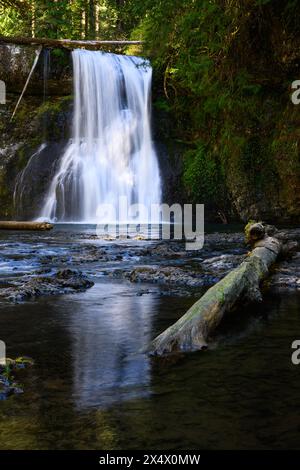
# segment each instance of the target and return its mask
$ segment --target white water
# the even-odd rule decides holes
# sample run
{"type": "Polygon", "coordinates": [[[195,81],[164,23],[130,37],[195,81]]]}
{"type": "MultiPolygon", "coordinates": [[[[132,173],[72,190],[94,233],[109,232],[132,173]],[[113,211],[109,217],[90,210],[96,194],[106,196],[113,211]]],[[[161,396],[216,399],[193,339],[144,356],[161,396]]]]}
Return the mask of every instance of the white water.
{"type": "Polygon", "coordinates": [[[150,209],[152,203],[160,203],[160,178],[156,154],[151,139],[150,116],[150,98],[152,70],[148,62],[141,58],[75,49],[72,54],[73,59],[75,100],[74,105],[73,136],[60,160],[56,173],[53,179],[40,216],[52,220],[97,223],[101,217],[98,206],[111,203],[118,211],[119,197],[126,197],[129,204],[140,203],[150,209]]]}

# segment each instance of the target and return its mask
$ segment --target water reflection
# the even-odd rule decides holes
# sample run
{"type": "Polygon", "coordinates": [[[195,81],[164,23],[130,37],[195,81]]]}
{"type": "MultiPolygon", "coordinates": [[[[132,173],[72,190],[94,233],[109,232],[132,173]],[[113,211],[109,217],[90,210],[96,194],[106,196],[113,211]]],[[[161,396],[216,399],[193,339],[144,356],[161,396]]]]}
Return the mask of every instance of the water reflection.
{"type": "Polygon", "coordinates": [[[70,327],[73,339],[73,360],[74,374],[73,393],[76,405],[80,409],[95,406],[106,407],[121,401],[149,395],[150,371],[149,358],[141,352],[149,342],[151,338],[152,315],[156,310],[157,298],[149,296],[128,295],[128,290],[112,284],[102,286],[98,285],[90,292],[91,298],[88,316],[79,323],[78,318],[86,308],[86,299],[76,304],[76,310],[72,316],[70,327]]]}

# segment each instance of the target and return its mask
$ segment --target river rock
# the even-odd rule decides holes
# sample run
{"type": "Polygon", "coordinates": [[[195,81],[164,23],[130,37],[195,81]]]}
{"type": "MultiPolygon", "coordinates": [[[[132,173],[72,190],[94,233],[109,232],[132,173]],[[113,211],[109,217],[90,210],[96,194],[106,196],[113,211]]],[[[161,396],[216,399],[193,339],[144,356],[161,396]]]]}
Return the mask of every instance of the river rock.
{"type": "Polygon", "coordinates": [[[268,285],[273,289],[277,290],[288,289],[288,290],[293,289],[300,290],[300,252],[297,252],[291,259],[283,262],[278,265],[274,267],[274,273],[268,281],[268,285]]]}
{"type": "Polygon", "coordinates": [[[146,282],[155,283],[172,287],[183,286],[191,288],[198,287],[208,286],[212,285],[221,278],[210,274],[195,272],[178,267],[166,266],[168,267],[160,266],[139,266],[129,272],[122,273],[124,277],[135,283],[146,282]]]}
{"type": "Polygon", "coordinates": [[[39,276],[25,276],[12,280],[10,286],[0,290],[0,298],[13,302],[19,302],[23,301],[44,295],[55,295],[72,293],[85,290],[93,286],[95,284],[79,271],[75,270],[65,269],[56,272],[48,276],[47,275],[39,276]]]}

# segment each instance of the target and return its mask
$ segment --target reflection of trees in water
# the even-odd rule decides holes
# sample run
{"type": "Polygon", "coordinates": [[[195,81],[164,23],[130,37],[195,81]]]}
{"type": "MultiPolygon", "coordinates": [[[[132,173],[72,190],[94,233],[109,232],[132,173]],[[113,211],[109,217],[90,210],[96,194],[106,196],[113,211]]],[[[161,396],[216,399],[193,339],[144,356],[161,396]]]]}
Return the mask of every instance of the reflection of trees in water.
{"type": "Polygon", "coordinates": [[[99,290],[95,288],[88,316],[82,315],[82,320],[79,327],[76,316],[74,320],[77,325],[72,324],[72,331],[74,339],[74,373],[73,390],[77,406],[81,408],[97,405],[105,407],[120,401],[138,397],[148,393],[146,388],[150,380],[150,365],[148,356],[138,353],[150,342],[152,317],[155,307],[156,300],[151,296],[140,296],[132,295],[125,296],[125,291],[120,293],[120,286],[112,285],[101,287],[105,295],[110,289],[111,295],[103,299],[99,290]]]}

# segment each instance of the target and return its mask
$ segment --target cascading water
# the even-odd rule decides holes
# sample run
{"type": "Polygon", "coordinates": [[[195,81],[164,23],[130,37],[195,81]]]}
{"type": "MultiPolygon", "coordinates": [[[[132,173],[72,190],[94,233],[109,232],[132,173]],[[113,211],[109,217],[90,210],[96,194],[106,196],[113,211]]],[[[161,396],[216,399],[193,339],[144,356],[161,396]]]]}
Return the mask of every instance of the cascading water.
{"type": "Polygon", "coordinates": [[[73,136],[60,161],[42,210],[41,217],[53,220],[95,223],[99,222],[99,206],[109,204],[118,209],[120,197],[126,197],[129,204],[140,203],[150,208],[151,204],[160,202],[160,178],[156,154],[151,139],[150,116],[150,95],[152,71],[149,63],[142,58],[81,50],[75,50],[72,54],[73,59],[75,103],[73,122],[73,136]]]}

